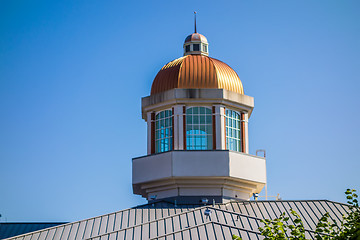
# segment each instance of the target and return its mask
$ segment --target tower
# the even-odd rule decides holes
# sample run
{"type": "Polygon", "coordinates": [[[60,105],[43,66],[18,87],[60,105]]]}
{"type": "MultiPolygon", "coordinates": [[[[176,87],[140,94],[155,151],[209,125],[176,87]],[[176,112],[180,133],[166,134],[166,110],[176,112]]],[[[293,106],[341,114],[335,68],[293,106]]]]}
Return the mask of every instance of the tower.
{"type": "Polygon", "coordinates": [[[195,24],[195,32],[186,37],[184,44],[184,56],[174,60],[163,66],[156,76],[152,84],[150,96],[142,98],[142,117],[147,123],[147,155],[133,159],[132,171],[133,177],[133,192],[142,196],[150,201],[157,199],[164,199],[180,203],[198,203],[203,199],[219,202],[225,202],[232,199],[248,200],[255,193],[259,193],[266,183],[266,163],[265,158],[249,155],[248,136],[248,121],[254,106],[254,99],[244,94],[243,86],[236,72],[222,61],[209,57],[208,41],[205,36],[197,33],[195,24]]]}

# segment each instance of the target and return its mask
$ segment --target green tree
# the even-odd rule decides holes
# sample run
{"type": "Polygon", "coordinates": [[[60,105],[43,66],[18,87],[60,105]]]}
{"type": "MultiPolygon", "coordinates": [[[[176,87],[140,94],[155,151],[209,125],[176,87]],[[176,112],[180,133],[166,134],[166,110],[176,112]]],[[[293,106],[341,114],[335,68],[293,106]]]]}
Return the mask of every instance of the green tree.
{"type": "MultiPolygon", "coordinates": [[[[349,211],[346,217],[344,214],[339,227],[334,220],[330,218],[329,213],[326,213],[320,218],[315,231],[315,236],[317,240],[360,240],[360,213],[359,204],[357,198],[356,190],[347,189],[345,193],[349,207],[349,211]]],[[[273,220],[269,219],[260,220],[264,223],[264,227],[259,227],[261,235],[265,236],[264,240],[284,240],[288,239],[293,240],[306,240],[305,235],[305,230],[301,219],[297,213],[291,208],[291,214],[296,218],[293,220],[294,224],[286,224],[290,217],[286,217],[284,212],[280,216],[280,217],[273,220]]],[[[233,239],[242,240],[240,236],[233,235],[233,239]]]]}

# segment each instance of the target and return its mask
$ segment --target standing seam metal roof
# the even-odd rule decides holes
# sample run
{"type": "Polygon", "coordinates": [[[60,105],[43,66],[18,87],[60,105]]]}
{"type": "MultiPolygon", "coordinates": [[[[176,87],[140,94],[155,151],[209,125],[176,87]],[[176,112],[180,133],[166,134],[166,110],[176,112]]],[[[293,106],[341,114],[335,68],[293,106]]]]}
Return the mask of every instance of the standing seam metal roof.
{"type": "Polygon", "coordinates": [[[175,207],[174,204],[162,201],[152,204],[148,204],[80,221],[49,228],[15,237],[8,239],[25,240],[73,240],[84,239],[105,240],[128,239],[231,239],[232,234],[240,235],[244,239],[263,239],[258,229],[263,224],[259,221],[265,218],[272,219],[277,218],[283,212],[290,216],[289,224],[293,222],[293,217],[289,214],[290,209],[294,209],[300,216],[303,221],[306,232],[306,236],[311,239],[315,239],[314,232],[317,223],[324,213],[329,212],[331,218],[335,221],[339,223],[343,216],[349,209],[348,205],[340,203],[323,200],[311,200],[307,201],[236,201],[224,204],[206,205],[182,205],[175,207]],[[204,211],[208,207],[212,212],[210,217],[205,216],[204,211]]]}

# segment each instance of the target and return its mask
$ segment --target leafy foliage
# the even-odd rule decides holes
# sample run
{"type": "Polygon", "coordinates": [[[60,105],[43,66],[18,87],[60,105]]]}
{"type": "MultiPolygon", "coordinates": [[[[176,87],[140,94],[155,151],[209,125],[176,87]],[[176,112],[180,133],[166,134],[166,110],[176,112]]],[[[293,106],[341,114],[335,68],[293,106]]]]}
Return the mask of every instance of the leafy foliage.
{"type": "MultiPolygon", "coordinates": [[[[331,219],[329,213],[326,213],[320,218],[315,231],[315,236],[317,240],[360,240],[360,214],[359,203],[357,199],[358,197],[356,190],[347,189],[345,193],[349,207],[349,211],[347,216],[344,215],[339,227],[335,220],[331,219]]],[[[288,239],[293,240],[307,240],[305,237],[305,230],[300,217],[292,208],[290,212],[294,217],[294,225],[288,224],[289,218],[285,216],[285,213],[282,213],[279,218],[273,219],[275,220],[266,219],[260,221],[264,223],[264,227],[259,227],[261,235],[265,236],[264,240],[284,240],[288,239]]],[[[242,240],[240,236],[233,235],[232,239],[238,240],[242,240]]]]}
{"type": "Polygon", "coordinates": [[[343,215],[343,218],[339,227],[333,219],[331,224],[330,219],[329,213],[324,214],[324,216],[320,219],[316,229],[316,233],[323,233],[327,235],[317,235],[316,238],[318,240],[327,240],[331,239],[338,240],[360,240],[360,212],[358,200],[357,201],[358,195],[356,194],[356,190],[352,189],[347,189],[345,193],[348,201],[346,202],[350,205],[349,207],[349,211],[347,216],[343,215]]]}

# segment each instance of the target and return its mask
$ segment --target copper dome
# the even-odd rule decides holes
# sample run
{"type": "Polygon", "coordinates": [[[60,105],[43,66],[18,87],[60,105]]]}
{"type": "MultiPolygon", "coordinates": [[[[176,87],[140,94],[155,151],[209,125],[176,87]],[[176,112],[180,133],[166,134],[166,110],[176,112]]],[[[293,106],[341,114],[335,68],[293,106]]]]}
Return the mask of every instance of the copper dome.
{"type": "Polygon", "coordinates": [[[239,77],[233,69],[226,64],[216,59],[207,56],[199,55],[188,55],[174,60],[165,65],[158,73],[155,78],[152,85],[151,94],[154,94],[177,88],[190,89],[196,88],[215,89],[226,89],[240,94],[244,94],[243,87],[239,77]]]}
{"type": "Polygon", "coordinates": [[[197,33],[193,33],[193,34],[187,36],[184,43],[193,42],[201,42],[208,43],[208,42],[205,36],[201,34],[197,33]]]}

